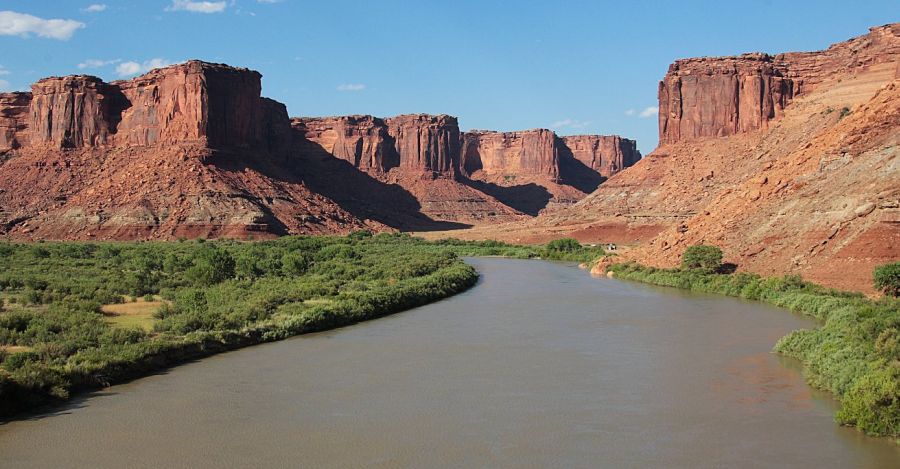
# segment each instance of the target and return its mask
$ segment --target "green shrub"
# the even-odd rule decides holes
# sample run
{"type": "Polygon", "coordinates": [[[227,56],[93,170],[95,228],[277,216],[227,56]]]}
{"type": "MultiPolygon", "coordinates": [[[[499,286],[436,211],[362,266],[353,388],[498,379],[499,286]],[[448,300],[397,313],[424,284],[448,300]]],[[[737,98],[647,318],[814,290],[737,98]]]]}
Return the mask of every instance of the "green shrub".
{"type": "Polygon", "coordinates": [[[900,296],[900,262],[896,262],[879,266],[873,272],[874,287],[886,295],[894,297],[900,296]]]}
{"type": "Polygon", "coordinates": [[[682,261],[681,265],[683,269],[698,269],[710,272],[718,271],[722,265],[723,253],[719,247],[708,245],[695,245],[687,248],[682,256],[682,261]]]}
{"type": "Polygon", "coordinates": [[[201,286],[210,286],[234,277],[235,273],[235,262],[233,258],[229,253],[206,243],[194,259],[193,266],[186,273],[187,277],[194,285],[201,286]]]}
{"type": "Polygon", "coordinates": [[[578,251],[582,248],[581,243],[572,238],[562,238],[560,239],[553,240],[546,244],[546,250],[549,252],[557,252],[570,253],[578,251]]]}

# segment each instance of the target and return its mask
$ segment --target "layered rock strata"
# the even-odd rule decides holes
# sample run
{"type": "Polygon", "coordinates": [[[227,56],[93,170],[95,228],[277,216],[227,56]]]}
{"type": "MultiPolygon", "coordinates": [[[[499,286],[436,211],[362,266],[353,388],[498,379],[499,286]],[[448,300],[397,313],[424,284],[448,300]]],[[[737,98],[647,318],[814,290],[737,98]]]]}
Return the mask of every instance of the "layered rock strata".
{"type": "Polygon", "coordinates": [[[658,89],[660,143],[671,143],[703,137],[721,137],[768,128],[769,122],[782,116],[784,108],[798,95],[807,93],[829,77],[892,61],[900,51],[900,24],[891,24],[870,29],[869,34],[834,45],[825,51],[788,53],[773,55],[762,53],[751,53],[733,57],[707,57],[678,60],[670,66],[658,89]]]}

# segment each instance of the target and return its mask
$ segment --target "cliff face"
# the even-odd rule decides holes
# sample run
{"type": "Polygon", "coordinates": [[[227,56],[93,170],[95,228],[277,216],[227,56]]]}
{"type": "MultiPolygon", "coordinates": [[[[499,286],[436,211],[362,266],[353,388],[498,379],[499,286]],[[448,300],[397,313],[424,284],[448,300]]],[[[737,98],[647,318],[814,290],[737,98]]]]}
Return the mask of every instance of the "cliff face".
{"type": "Polygon", "coordinates": [[[573,158],[603,177],[609,177],[633,165],[641,159],[641,155],[637,148],[636,141],[628,139],[615,135],[611,136],[592,135],[562,136],[560,145],[571,154],[573,158]]]}
{"type": "Polygon", "coordinates": [[[303,135],[306,139],[319,145],[327,152],[340,159],[347,161],[355,167],[367,172],[380,174],[390,169],[390,161],[384,157],[392,152],[388,145],[387,127],[382,119],[366,115],[305,118],[293,118],[292,127],[303,135]]]}
{"type": "Polygon", "coordinates": [[[31,93],[5,93],[0,98],[0,150],[22,147],[49,149],[75,149],[99,147],[116,147],[195,144],[211,148],[248,148],[271,151],[288,143],[289,123],[284,105],[260,97],[260,74],[250,70],[196,61],[155,70],[131,80],[106,83],[96,77],[80,75],[42,79],[33,85],[31,93]]]}
{"type": "Polygon", "coordinates": [[[381,175],[396,167],[398,172],[409,174],[427,174],[454,177],[459,159],[459,129],[455,116],[415,114],[382,119],[367,115],[301,118],[292,119],[292,127],[302,134],[304,138],[321,146],[324,150],[366,172],[381,175]]]}
{"type": "Polygon", "coordinates": [[[409,114],[388,118],[384,120],[389,138],[397,158],[397,166],[401,172],[415,173],[424,172],[444,176],[452,176],[456,174],[458,163],[460,143],[460,135],[457,118],[446,115],[409,114]]]}
{"type": "Polygon", "coordinates": [[[27,138],[26,131],[29,118],[29,113],[31,98],[31,93],[12,92],[14,93],[0,93],[0,152],[4,152],[9,150],[18,148],[27,143],[27,138]]]}
{"type": "Polygon", "coordinates": [[[753,53],[733,57],[697,58],[678,60],[670,66],[668,72],[658,86],[660,144],[671,143],[703,137],[721,137],[768,128],[770,121],[782,117],[784,109],[796,96],[810,92],[819,83],[835,75],[890,61],[899,51],[897,38],[900,34],[900,26],[893,24],[870,29],[869,34],[835,45],[824,51],[792,53],[773,55],[753,53]]]}
{"type": "Polygon", "coordinates": [[[666,76],[659,84],[659,121],[660,141],[669,143],[699,137],[722,137],[765,127],[770,120],[780,116],[783,109],[794,96],[795,85],[792,80],[782,76],[782,71],[773,62],[772,57],[764,54],[749,54],[738,57],[711,59],[704,58],[680,60],[671,65],[666,76]]]}
{"type": "Polygon", "coordinates": [[[559,180],[559,155],[556,143],[556,135],[551,131],[544,129],[515,132],[472,131],[464,133],[463,138],[462,168],[469,176],[479,170],[490,176],[516,176],[520,175],[546,177],[554,181],[559,180]]]}
{"type": "Polygon", "coordinates": [[[98,78],[90,76],[70,76],[44,79],[32,85],[32,97],[30,105],[30,119],[28,123],[30,134],[30,146],[46,148],[79,148],[105,145],[111,134],[115,133],[113,114],[116,98],[116,89],[98,78]]]}

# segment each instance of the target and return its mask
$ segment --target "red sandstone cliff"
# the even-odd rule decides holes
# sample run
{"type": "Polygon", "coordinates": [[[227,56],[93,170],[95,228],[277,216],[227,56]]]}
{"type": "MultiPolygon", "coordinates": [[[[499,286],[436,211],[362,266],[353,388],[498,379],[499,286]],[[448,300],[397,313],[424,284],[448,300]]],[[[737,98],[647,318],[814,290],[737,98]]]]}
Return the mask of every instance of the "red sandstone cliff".
{"type": "Polygon", "coordinates": [[[752,53],[734,57],[707,57],[678,60],[670,66],[668,72],[659,85],[659,134],[661,143],[671,143],[701,137],[721,137],[767,128],[770,121],[781,117],[784,109],[796,96],[810,92],[820,83],[836,75],[849,73],[879,64],[892,63],[900,50],[897,39],[900,34],[900,23],[871,28],[869,34],[837,44],[822,52],[800,52],[772,55],[761,53],[752,53]]]}
{"type": "Polygon", "coordinates": [[[609,177],[637,163],[641,157],[634,140],[626,139],[616,135],[611,136],[591,135],[561,136],[563,150],[570,152],[573,158],[603,177],[609,177]]]}
{"type": "Polygon", "coordinates": [[[0,231],[15,238],[152,238],[182,236],[229,236],[343,232],[364,227],[384,228],[384,224],[359,219],[329,199],[309,190],[288,158],[293,138],[285,105],[260,97],[260,74],[250,70],[196,61],[155,70],[131,80],[106,83],[93,76],[50,77],[34,84],[31,93],[8,93],[0,95],[0,226],[0,231]]]}

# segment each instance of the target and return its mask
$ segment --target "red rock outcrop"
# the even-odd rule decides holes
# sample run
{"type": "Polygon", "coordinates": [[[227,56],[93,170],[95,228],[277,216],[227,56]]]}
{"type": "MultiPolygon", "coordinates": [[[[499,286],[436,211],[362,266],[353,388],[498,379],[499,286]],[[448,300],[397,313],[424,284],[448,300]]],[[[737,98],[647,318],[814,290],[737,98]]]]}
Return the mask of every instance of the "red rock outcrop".
{"type": "Polygon", "coordinates": [[[460,142],[460,134],[457,118],[446,115],[409,114],[384,119],[392,146],[397,156],[397,166],[401,172],[412,173],[430,173],[436,176],[455,176],[458,167],[460,142]]]}
{"type": "Polygon", "coordinates": [[[347,161],[357,168],[370,173],[381,174],[390,169],[391,161],[385,159],[386,155],[390,155],[392,151],[388,144],[389,137],[383,120],[369,115],[355,115],[352,116],[296,118],[292,119],[292,127],[303,135],[306,139],[319,145],[326,151],[337,158],[347,161]]]}
{"type": "Polygon", "coordinates": [[[27,143],[27,137],[26,132],[31,99],[31,93],[15,92],[10,93],[0,93],[0,152],[4,152],[10,150],[18,148],[27,143]]]}
{"type": "Polygon", "coordinates": [[[540,176],[555,181],[559,179],[559,151],[556,143],[557,137],[552,131],[544,129],[537,129],[517,132],[470,131],[463,134],[462,168],[467,175],[480,171],[489,176],[540,176]]]}
{"type": "Polygon", "coordinates": [[[117,145],[144,145],[197,143],[213,148],[232,147],[250,149],[269,149],[271,135],[278,134],[284,139],[288,132],[289,124],[287,114],[282,105],[260,97],[261,75],[252,70],[196,61],[190,61],[182,64],[155,70],[131,80],[114,82],[127,101],[118,129],[117,145]]]}
{"type": "Polygon", "coordinates": [[[293,118],[292,126],[308,140],[317,144],[336,157],[346,161],[364,171],[375,174],[383,174],[394,168],[400,173],[452,177],[456,174],[459,158],[459,129],[456,117],[441,115],[411,114],[381,119],[367,115],[293,118]]]}
{"type": "Polygon", "coordinates": [[[609,177],[633,165],[641,159],[641,155],[637,148],[636,141],[624,138],[617,135],[608,136],[594,135],[577,135],[560,137],[564,151],[568,151],[573,158],[603,177],[609,177]]]}
{"type": "Polygon", "coordinates": [[[28,124],[30,136],[29,145],[38,148],[54,148],[59,149],[92,147],[106,144],[111,134],[115,133],[114,114],[117,89],[96,77],[81,75],[77,76],[57,77],[43,79],[32,85],[32,97],[30,105],[30,120],[28,124]]]}
{"type": "Polygon", "coordinates": [[[892,24],[870,29],[870,34],[834,45],[825,51],[777,54],[751,53],[733,57],[708,57],[679,60],[672,64],[658,88],[659,108],[659,134],[661,143],[671,143],[703,137],[722,137],[767,128],[770,121],[781,116],[785,107],[799,94],[809,92],[817,84],[834,75],[891,61],[899,52],[900,24],[892,24]]]}

